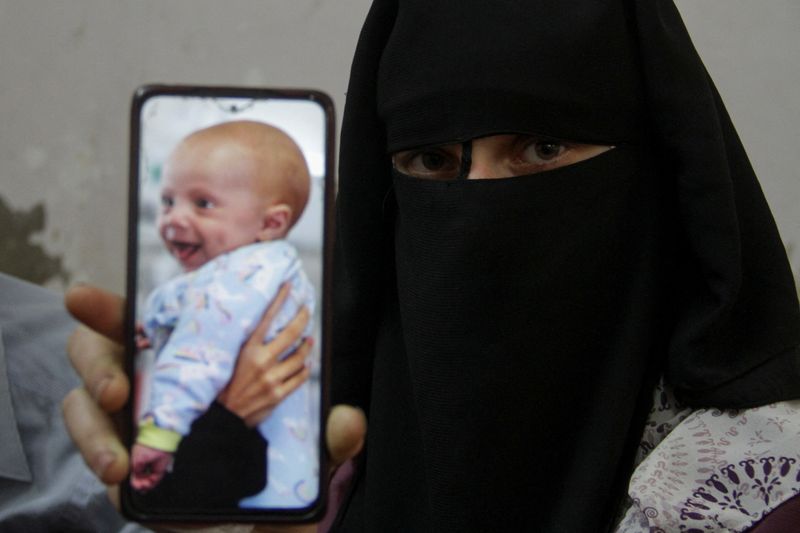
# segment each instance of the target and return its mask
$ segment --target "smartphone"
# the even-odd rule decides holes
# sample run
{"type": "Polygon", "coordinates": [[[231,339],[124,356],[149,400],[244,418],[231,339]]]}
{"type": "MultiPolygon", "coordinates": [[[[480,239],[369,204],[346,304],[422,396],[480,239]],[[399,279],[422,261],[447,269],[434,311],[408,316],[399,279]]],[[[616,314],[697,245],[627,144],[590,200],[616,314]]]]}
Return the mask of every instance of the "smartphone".
{"type": "Polygon", "coordinates": [[[130,423],[125,436],[131,451],[131,475],[122,485],[122,509],[128,517],[138,520],[310,522],[323,512],[326,494],[324,421],[328,410],[328,385],[332,243],[334,113],[331,99],[319,90],[149,85],[136,89],[131,106],[129,230],[126,325],[127,362],[132,384],[126,415],[130,423]],[[260,416],[237,414],[223,401],[245,343],[253,335],[283,372],[279,380],[264,386],[256,372],[242,372],[244,388],[257,398],[238,403],[264,411],[260,416]],[[311,317],[304,331],[278,354],[270,353],[271,342],[304,307],[311,317]],[[266,331],[254,331],[282,286],[289,290],[266,331]],[[278,401],[264,399],[280,385],[284,396],[278,401]],[[297,349],[309,337],[311,348],[297,349]]]}

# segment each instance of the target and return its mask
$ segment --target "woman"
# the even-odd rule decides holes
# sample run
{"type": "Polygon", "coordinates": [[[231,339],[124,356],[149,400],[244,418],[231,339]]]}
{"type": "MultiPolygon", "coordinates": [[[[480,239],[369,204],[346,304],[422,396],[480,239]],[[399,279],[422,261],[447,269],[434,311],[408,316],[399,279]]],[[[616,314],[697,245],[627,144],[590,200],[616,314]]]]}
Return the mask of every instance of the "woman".
{"type": "MultiPolygon", "coordinates": [[[[751,407],[800,396],[797,355],[800,314],[785,254],[759,187],[717,94],[694,50],[671,1],[589,1],[498,3],[473,1],[377,0],[369,14],[354,61],[343,128],[338,224],[333,400],[363,407],[371,421],[367,444],[335,529],[343,531],[603,531],[613,528],[626,506],[626,491],[656,386],[661,376],[691,407],[751,407]]],[[[333,440],[351,452],[359,447],[361,428],[355,415],[349,430],[333,440]]],[[[77,439],[87,457],[92,456],[84,430],[77,439]]]]}
{"type": "Polygon", "coordinates": [[[800,317],[791,273],[768,208],[727,115],[671,1],[464,2],[376,1],[365,25],[353,65],[342,136],[338,230],[340,244],[333,400],[359,405],[369,413],[367,448],[340,524],[344,531],[378,531],[388,518],[396,531],[592,531],[609,529],[625,503],[626,490],[656,383],[662,375],[682,400],[693,407],[748,407],[798,397],[797,352],[800,317]],[[507,173],[470,172],[493,142],[507,173]],[[535,173],[535,163],[548,163],[547,172],[535,173]]]}

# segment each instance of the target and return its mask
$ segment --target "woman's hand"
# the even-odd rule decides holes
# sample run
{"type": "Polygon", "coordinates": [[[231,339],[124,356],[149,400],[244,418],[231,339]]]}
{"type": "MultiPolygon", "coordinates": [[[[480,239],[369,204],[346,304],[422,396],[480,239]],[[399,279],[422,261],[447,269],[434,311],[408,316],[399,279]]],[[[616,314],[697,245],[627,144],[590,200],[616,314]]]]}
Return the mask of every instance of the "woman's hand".
{"type": "MultiPolygon", "coordinates": [[[[130,386],[122,365],[123,351],[121,344],[123,333],[124,299],[103,290],[86,286],[79,286],[68,291],[65,299],[68,310],[82,323],[71,336],[68,346],[69,356],[84,385],[71,391],[62,403],[67,429],[87,464],[105,484],[111,485],[110,496],[118,505],[118,492],[114,486],[122,482],[129,472],[129,456],[120,439],[117,423],[123,422],[114,416],[127,401],[130,386]]],[[[347,406],[337,406],[332,409],[327,420],[327,444],[332,464],[336,466],[355,456],[362,449],[366,428],[366,420],[361,410],[347,406]]],[[[257,531],[314,531],[316,526],[261,526],[257,531]]],[[[239,397],[239,393],[228,390],[226,398],[239,397]]],[[[252,387],[245,383],[242,390],[247,390],[252,387]]]]}
{"type": "Polygon", "coordinates": [[[248,426],[253,427],[269,416],[278,404],[307,380],[311,372],[306,363],[306,359],[311,350],[312,338],[300,340],[309,320],[309,311],[304,307],[287,326],[267,344],[262,343],[270,324],[283,305],[289,292],[289,285],[284,285],[263,316],[259,324],[240,350],[233,376],[225,389],[217,399],[230,411],[242,418],[248,426]],[[296,350],[283,361],[279,361],[278,357],[300,341],[296,350]]]}

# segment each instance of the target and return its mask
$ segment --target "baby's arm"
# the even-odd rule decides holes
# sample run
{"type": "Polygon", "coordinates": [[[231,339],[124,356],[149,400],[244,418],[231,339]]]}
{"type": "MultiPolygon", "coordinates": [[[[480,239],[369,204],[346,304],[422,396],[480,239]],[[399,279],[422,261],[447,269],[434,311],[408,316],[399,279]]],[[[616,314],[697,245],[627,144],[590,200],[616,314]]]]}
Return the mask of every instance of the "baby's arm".
{"type": "MultiPolygon", "coordinates": [[[[227,269],[219,268],[203,283],[199,280],[187,291],[182,312],[168,340],[159,353],[152,379],[151,397],[146,415],[152,422],[155,430],[162,434],[170,432],[178,435],[173,448],[177,448],[180,437],[188,434],[190,426],[208,407],[226,385],[232,375],[241,345],[255,326],[271,298],[278,291],[282,278],[282,268],[268,268],[276,273],[270,276],[270,287],[254,289],[238,269],[231,267],[227,269]]],[[[164,449],[164,446],[150,446],[164,449]]]]}

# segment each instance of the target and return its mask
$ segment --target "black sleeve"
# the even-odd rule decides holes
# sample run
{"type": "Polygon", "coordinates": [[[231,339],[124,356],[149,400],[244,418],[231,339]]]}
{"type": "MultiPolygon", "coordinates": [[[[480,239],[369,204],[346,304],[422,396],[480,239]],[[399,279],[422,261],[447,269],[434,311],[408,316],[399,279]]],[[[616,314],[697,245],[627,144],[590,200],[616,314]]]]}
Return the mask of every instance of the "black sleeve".
{"type": "Polygon", "coordinates": [[[144,494],[137,494],[136,498],[145,508],[158,509],[236,508],[240,499],[259,492],[266,486],[267,458],[267,442],[256,428],[248,428],[241,419],[215,401],[205,413],[192,424],[190,432],[181,442],[176,452],[173,469],[155,489],[144,494]]]}
{"type": "Polygon", "coordinates": [[[790,349],[770,359],[765,363],[740,376],[734,378],[715,387],[698,390],[676,388],[675,392],[682,403],[696,407],[705,407],[709,406],[740,409],[754,407],[788,399],[800,398],[800,347],[790,349]]]}

